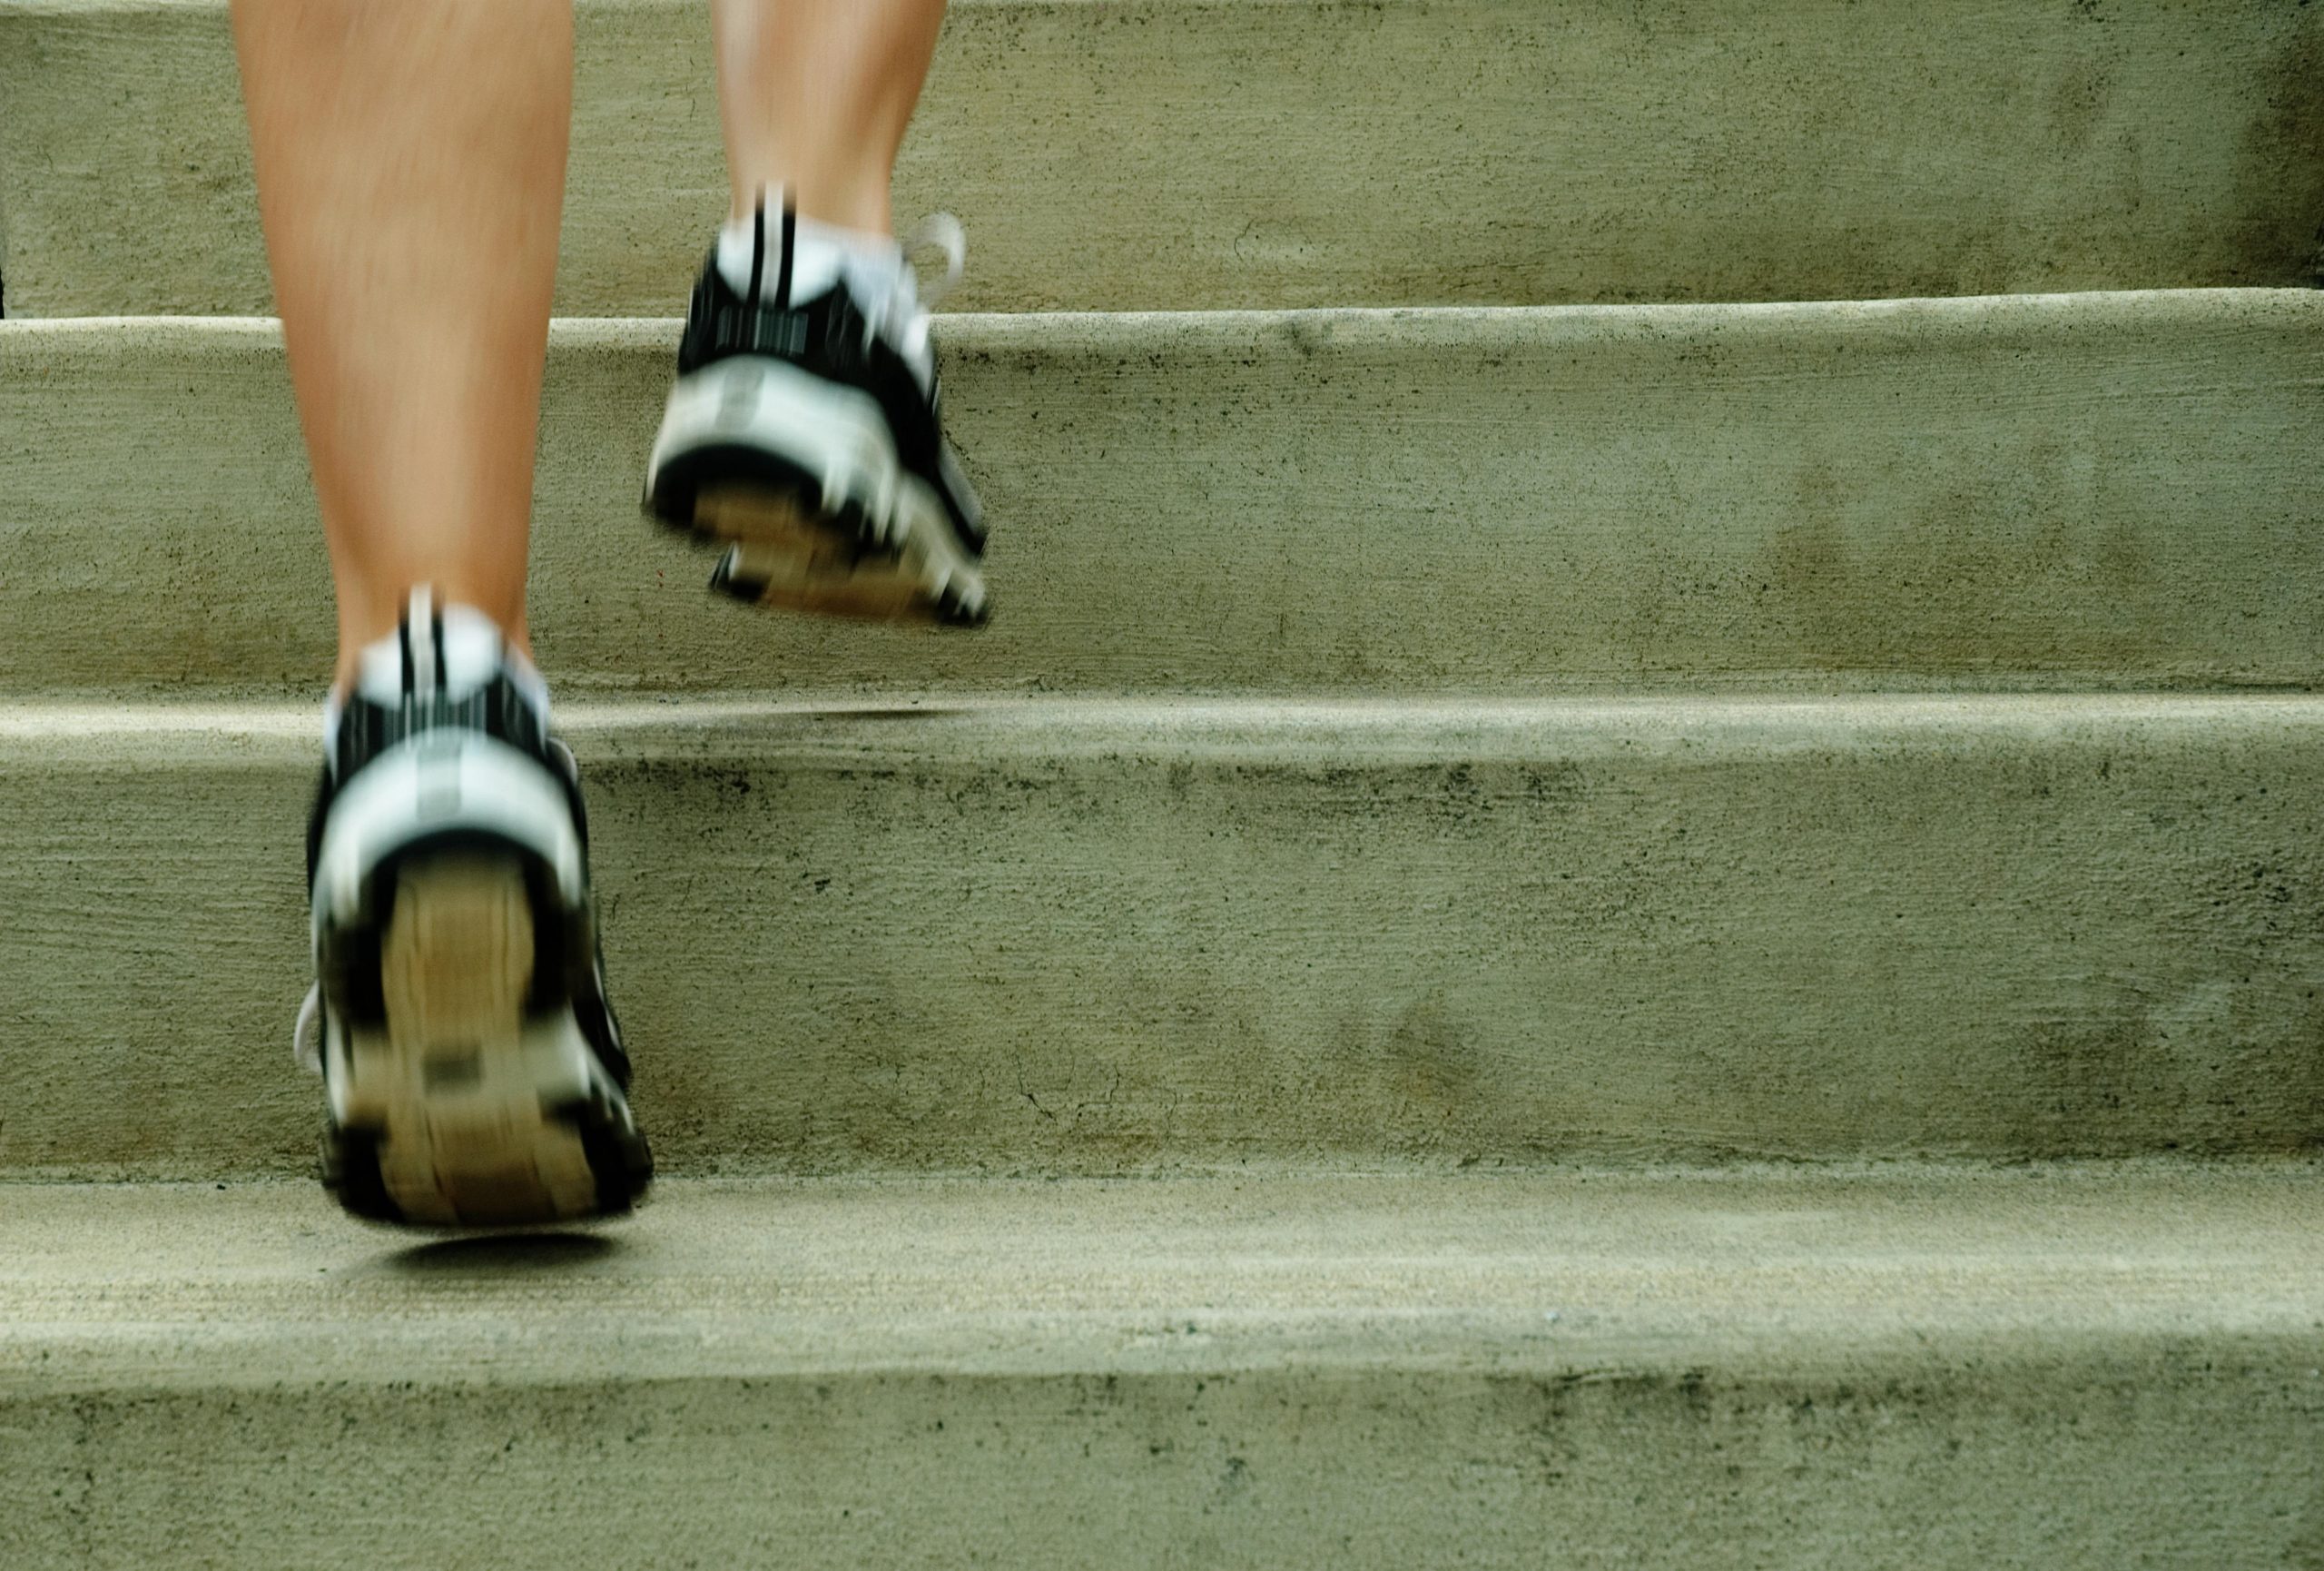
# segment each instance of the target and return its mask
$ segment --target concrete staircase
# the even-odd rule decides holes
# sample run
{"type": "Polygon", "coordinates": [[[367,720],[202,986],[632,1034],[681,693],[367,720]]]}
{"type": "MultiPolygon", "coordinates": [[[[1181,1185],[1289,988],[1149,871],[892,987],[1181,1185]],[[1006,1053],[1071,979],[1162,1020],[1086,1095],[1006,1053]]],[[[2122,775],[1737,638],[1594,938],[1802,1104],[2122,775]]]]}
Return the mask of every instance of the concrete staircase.
{"type": "Polygon", "coordinates": [[[305,1176],[320,1108],[287,1043],[305,966],[299,854],[330,596],[261,264],[223,8],[206,0],[0,0],[0,1566],[2324,1566],[2324,605],[2323,14],[2270,0],[2183,8],[2092,0],[1637,7],[1580,0],[959,0],[904,173],[905,201],[953,205],[971,229],[973,291],[941,335],[958,430],[998,522],[996,625],[963,638],[770,621],[704,597],[707,563],[636,521],[633,500],[687,276],[723,199],[703,14],[690,0],[584,0],[573,189],[542,452],[537,618],[594,804],[611,962],[666,1178],[640,1218],[596,1235],[421,1244],[343,1221],[305,1176]]]}

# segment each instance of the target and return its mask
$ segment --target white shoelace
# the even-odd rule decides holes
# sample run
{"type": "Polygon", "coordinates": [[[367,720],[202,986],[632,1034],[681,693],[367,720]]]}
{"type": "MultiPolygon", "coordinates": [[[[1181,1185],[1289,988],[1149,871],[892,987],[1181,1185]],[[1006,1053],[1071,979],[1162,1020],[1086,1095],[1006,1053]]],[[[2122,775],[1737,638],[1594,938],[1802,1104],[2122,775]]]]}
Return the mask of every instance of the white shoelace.
{"type": "Polygon", "coordinates": [[[952,213],[940,212],[923,218],[900,241],[905,264],[900,271],[896,291],[889,308],[900,328],[898,350],[911,364],[932,368],[930,311],[959,284],[965,273],[966,240],[964,228],[952,213]],[[942,251],[947,263],[944,274],[923,291],[911,260],[916,252],[934,249],[942,251]]]}
{"type": "Polygon", "coordinates": [[[317,983],[309,991],[299,1011],[294,1027],[293,1044],[294,1062],[301,1069],[320,1076],[323,1072],[323,1007],[320,983],[317,983]]]}

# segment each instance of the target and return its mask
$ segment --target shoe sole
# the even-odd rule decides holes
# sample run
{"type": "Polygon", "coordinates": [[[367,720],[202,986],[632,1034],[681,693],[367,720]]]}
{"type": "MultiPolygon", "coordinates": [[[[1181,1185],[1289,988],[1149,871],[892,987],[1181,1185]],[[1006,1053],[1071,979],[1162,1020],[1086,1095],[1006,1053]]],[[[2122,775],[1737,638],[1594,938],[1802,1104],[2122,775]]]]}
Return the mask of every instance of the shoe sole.
{"type": "Polygon", "coordinates": [[[376,942],[379,1021],[349,1026],[332,1065],[336,1121],[326,1136],[325,1181],[350,1211],[374,1220],[438,1227],[517,1226],[576,1220],[628,1210],[651,1177],[651,1156],[565,1004],[544,1010],[537,970],[545,948],[536,920],[537,891],[519,861],[507,855],[453,853],[409,859],[393,873],[393,900],[376,942]]]}
{"type": "Polygon", "coordinates": [[[649,463],[643,507],[649,517],[723,550],[710,587],[745,603],[828,616],[973,627],[990,617],[984,577],[933,488],[901,466],[876,400],[782,361],[737,356],[691,373],[674,387],[649,463]]]}

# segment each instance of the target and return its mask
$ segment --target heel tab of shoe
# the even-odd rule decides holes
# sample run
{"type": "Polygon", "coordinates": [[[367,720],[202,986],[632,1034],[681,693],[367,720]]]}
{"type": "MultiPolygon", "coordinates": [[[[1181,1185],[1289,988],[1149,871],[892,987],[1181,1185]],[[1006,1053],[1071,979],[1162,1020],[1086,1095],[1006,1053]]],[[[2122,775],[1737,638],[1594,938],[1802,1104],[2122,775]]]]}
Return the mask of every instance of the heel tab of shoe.
{"type": "Polygon", "coordinates": [[[357,678],[352,694],[334,692],[327,710],[327,722],[353,697],[389,709],[432,699],[459,700],[505,673],[545,716],[547,706],[547,687],[533,661],[510,643],[497,620],[474,606],[446,601],[434,585],[420,585],[410,589],[395,632],[372,641],[359,655],[357,678]]]}
{"type": "Polygon", "coordinates": [[[402,696],[407,699],[440,691],[445,685],[443,650],[443,620],[432,585],[419,584],[409,589],[406,607],[399,621],[402,696]]]}
{"type": "Polygon", "coordinates": [[[746,299],[753,307],[769,301],[763,291],[769,239],[769,210],[771,203],[777,212],[776,281],[772,304],[783,310],[790,307],[795,268],[797,222],[796,200],[787,185],[761,186],[752,224],[753,247],[746,299]]]}

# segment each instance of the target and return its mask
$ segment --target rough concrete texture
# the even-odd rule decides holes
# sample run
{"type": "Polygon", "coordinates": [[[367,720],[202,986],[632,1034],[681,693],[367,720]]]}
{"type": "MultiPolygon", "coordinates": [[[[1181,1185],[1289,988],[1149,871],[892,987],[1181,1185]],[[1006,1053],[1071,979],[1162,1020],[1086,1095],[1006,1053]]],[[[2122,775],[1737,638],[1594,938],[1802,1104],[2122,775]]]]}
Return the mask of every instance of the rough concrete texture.
{"type": "MultiPolygon", "coordinates": [[[[902,214],[945,205],[966,219],[976,248],[963,305],[991,310],[1850,298],[2072,289],[2309,283],[2318,273],[2324,175],[2324,15],[2285,0],[1940,0],[1912,5],[1797,0],[1738,8],[1711,0],[1640,6],[1620,0],[958,0],[899,178],[902,214]]],[[[5,0],[0,15],[0,196],[8,309],[15,314],[263,312],[269,299],[224,5],[145,0],[5,0]]],[[[574,314],[658,314],[676,308],[725,201],[705,7],[693,0],[584,1],[560,309],[574,314]]]]}
{"type": "MultiPolygon", "coordinates": [[[[2169,685],[2324,681],[2324,623],[2309,564],[2324,525],[2324,293],[2214,291],[1821,305],[960,318],[945,341],[952,415],[996,523],[997,621],[982,635],[950,637],[753,616],[704,594],[709,559],[636,519],[635,500],[669,373],[675,322],[563,322],[555,333],[544,437],[534,619],[547,668],[567,687],[744,688],[1602,689],[1610,686],[2169,685]]],[[[296,421],[271,324],[139,321],[0,325],[0,691],[203,685],[303,690],[330,669],[334,620],[296,421]]]]}
{"type": "Polygon", "coordinates": [[[2304,1567],[2324,1551],[2324,1216],[2313,1168],[1369,1180],[1261,1174],[1206,1182],[668,1184],[639,1220],[607,1233],[419,1245],[335,1219],[311,1187],[0,1187],[0,1559],[14,1570],[252,1565],[497,1566],[1541,1566],[2098,1567],[2304,1567]]]}
{"type": "MultiPolygon", "coordinates": [[[[1466,1165],[1577,1160],[2284,1151],[2324,1142],[2324,699],[2009,698],[1381,704],[938,702],[888,710],[730,702],[567,709],[565,724],[588,776],[613,983],[642,1071],[637,1101],[672,1171],[1119,1172],[1262,1161],[1466,1165]]],[[[139,1177],[300,1171],[310,1161],[320,1091],[289,1064],[289,1023],[308,980],[299,837],[316,743],[310,709],[206,711],[174,704],[143,709],[0,710],[0,973],[9,981],[0,1164],[16,1172],[139,1177]]]]}

